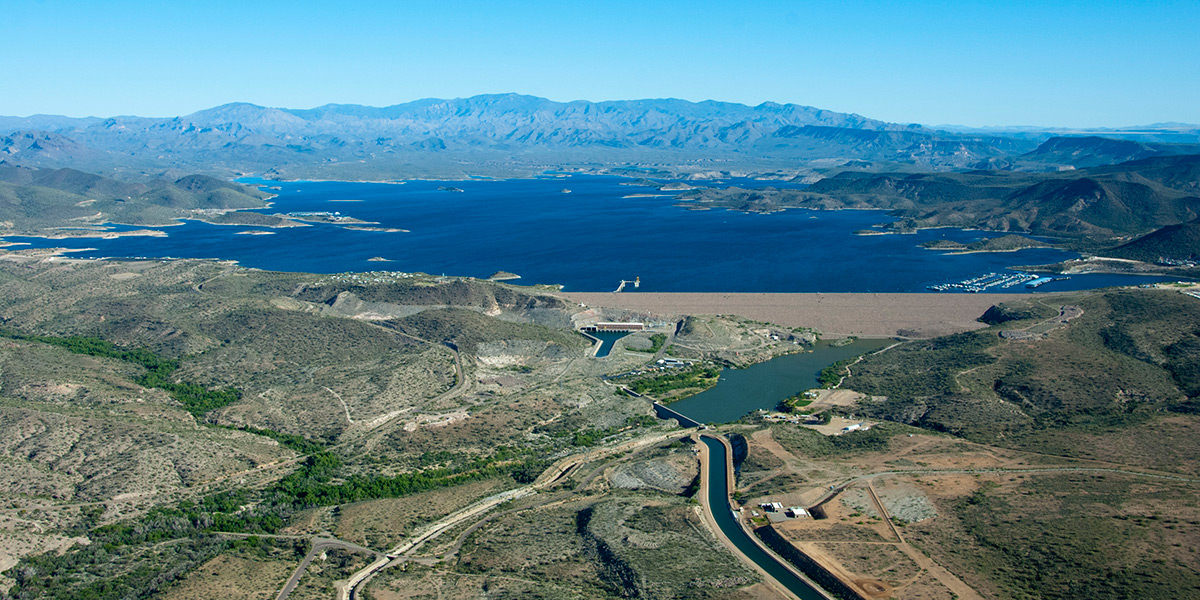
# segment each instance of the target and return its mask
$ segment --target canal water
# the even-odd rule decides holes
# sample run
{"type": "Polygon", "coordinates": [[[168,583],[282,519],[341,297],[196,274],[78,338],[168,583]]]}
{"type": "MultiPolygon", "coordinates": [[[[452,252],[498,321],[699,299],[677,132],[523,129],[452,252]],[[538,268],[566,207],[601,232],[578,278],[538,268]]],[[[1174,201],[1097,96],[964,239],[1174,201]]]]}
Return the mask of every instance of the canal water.
{"type": "Polygon", "coordinates": [[[592,332],[590,331],[585,334],[596,339],[600,340],[601,344],[595,355],[597,357],[605,357],[610,354],[617,340],[629,335],[629,332],[592,332]]]}
{"type": "Polygon", "coordinates": [[[746,556],[792,592],[804,600],[823,600],[824,596],[756,544],[736,521],[728,501],[727,449],[720,441],[703,435],[701,439],[709,450],[708,502],[718,526],[727,538],[746,556]]]}
{"type": "Polygon", "coordinates": [[[836,362],[881,349],[893,343],[893,340],[859,339],[852,343],[838,346],[820,340],[810,352],[782,356],[742,369],[724,369],[716,386],[699,394],[670,404],[671,409],[701,423],[729,423],[759,409],[774,409],[781,400],[817,386],[817,379],[820,371],[836,362]]]}

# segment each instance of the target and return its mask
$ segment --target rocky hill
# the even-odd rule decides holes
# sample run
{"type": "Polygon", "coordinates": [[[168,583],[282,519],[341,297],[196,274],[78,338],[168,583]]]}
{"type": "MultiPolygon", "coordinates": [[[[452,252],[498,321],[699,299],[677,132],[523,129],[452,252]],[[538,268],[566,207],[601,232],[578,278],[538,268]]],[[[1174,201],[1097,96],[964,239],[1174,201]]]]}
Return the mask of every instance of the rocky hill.
{"type": "Polygon", "coordinates": [[[825,209],[870,208],[891,210],[900,220],[887,226],[891,231],[908,231],[925,227],[953,226],[1103,241],[1138,235],[1166,225],[1176,224],[1200,217],[1200,194],[1197,190],[1200,155],[1154,157],[1115,165],[1054,173],[1021,173],[1005,171],[972,171],[960,173],[877,173],[846,171],[821,180],[802,190],[769,188],[752,190],[703,188],[683,193],[678,198],[686,204],[762,212],[792,207],[825,209]]]}
{"type": "Polygon", "coordinates": [[[1032,151],[1022,156],[1021,159],[1053,165],[1070,166],[1080,168],[1114,164],[1154,157],[1200,153],[1200,144],[1166,143],[1145,142],[1096,136],[1066,137],[1059,136],[1048,139],[1032,151]]]}
{"type": "Polygon", "coordinates": [[[57,233],[63,235],[91,235],[106,231],[105,222],[139,225],[162,225],[184,216],[194,216],[197,211],[215,211],[264,207],[266,195],[258,190],[203,175],[190,175],[171,180],[155,180],[148,183],[130,183],[71,169],[38,169],[0,165],[0,234],[43,234],[52,229],[70,227],[57,233]]]}
{"type": "Polygon", "coordinates": [[[1200,220],[1194,220],[1186,223],[1165,226],[1137,239],[1102,253],[1106,256],[1152,262],[1163,260],[1172,260],[1185,261],[1200,258],[1200,220]]]}

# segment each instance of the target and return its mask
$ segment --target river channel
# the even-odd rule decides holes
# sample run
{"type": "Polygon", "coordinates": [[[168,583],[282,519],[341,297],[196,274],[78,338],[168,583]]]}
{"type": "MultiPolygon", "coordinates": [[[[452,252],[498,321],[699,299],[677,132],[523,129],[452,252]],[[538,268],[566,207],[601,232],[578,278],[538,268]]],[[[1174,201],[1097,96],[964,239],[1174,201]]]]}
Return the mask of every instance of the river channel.
{"type": "Polygon", "coordinates": [[[817,342],[812,351],[782,356],[742,369],[723,369],[717,386],[696,395],[670,404],[671,409],[701,423],[726,423],[734,421],[758,409],[774,409],[780,401],[800,392],[816,387],[819,372],[833,363],[884,348],[895,342],[891,340],[871,339],[859,339],[850,344],[836,345],[823,341],[817,342]]]}
{"type": "Polygon", "coordinates": [[[720,441],[707,436],[701,436],[701,440],[709,449],[708,484],[708,503],[718,526],[726,537],[747,557],[793,593],[804,600],[824,600],[825,596],[782,564],[779,560],[765,551],[753,541],[737,522],[728,500],[729,493],[728,454],[726,446],[720,441]]]}

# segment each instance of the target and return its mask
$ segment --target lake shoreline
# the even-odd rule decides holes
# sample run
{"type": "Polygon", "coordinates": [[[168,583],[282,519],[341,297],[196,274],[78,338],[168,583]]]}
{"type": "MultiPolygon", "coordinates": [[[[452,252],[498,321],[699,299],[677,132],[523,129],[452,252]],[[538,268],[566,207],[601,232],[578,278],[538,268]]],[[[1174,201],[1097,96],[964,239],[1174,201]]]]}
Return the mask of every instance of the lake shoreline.
{"type": "MultiPolygon", "coordinates": [[[[617,288],[621,280],[641,280],[640,292],[921,292],[931,286],[1007,269],[1012,263],[1052,263],[1079,256],[1062,250],[1035,249],[1016,254],[977,253],[967,256],[944,256],[915,247],[920,241],[945,240],[968,245],[991,235],[986,232],[945,229],[940,233],[920,232],[909,238],[855,235],[851,232],[892,220],[869,209],[783,211],[769,216],[733,210],[701,210],[704,206],[677,207],[671,197],[624,199],[632,192],[653,192],[657,188],[630,189],[629,183],[647,183],[620,176],[570,176],[572,195],[563,200],[564,177],[511,180],[466,180],[456,185],[463,193],[446,194],[447,180],[409,180],[407,185],[313,182],[284,185],[272,203],[274,216],[206,216],[175,222],[166,238],[122,236],[85,243],[98,249],[79,253],[77,257],[220,258],[235,260],[248,267],[285,272],[336,273],[375,271],[377,265],[368,259],[385,255],[397,271],[452,274],[483,279],[503,268],[521,274],[525,283],[562,285],[562,289],[606,291],[617,288]],[[356,199],[352,218],[304,219],[309,215],[335,215],[345,199],[356,199]],[[246,235],[239,231],[272,230],[276,235],[246,235]]],[[[1118,276],[1079,276],[1042,292],[1129,284],[1118,276]]],[[[83,247],[84,240],[54,241],[13,234],[8,241],[27,241],[34,247],[83,247]]],[[[769,182],[727,179],[721,184],[749,188],[769,182]]],[[[870,335],[849,326],[827,330],[848,335],[870,335]]],[[[243,183],[271,186],[269,181],[242,178],[243,183]]]]}

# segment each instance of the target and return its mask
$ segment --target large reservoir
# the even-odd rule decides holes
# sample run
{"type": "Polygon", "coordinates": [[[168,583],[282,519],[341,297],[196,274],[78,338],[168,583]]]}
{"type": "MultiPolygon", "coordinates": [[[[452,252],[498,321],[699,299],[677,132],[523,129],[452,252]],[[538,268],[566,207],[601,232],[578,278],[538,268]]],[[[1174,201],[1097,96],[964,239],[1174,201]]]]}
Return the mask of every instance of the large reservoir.
{"type": "MultiPolygon", "coordinates": [[[[948,254],[919,247],[923,241],[946,240],[968,243],[1000,234],[952,229],[923,230],[913,235],[855,235],[892,219],[883,211],[824,211],[794,210],[765,214],[719,210],[690,210],[655,188],[632,185],[629,179],[604,176],[575,176],[558,178],[509,180],[411,181],[395,184],[335,182],[253,182],[279,187],[267,213],[329,212],[371,223],[364,228],[329,222],[286,228],[212,225],[198,221],[158,228],[166,237],[132,237],[53,240],[11,237],[5,239],[45,247],[88,249],[74,254],[81,257],[214,258],[235,260],[247,267],[300,272],[394,271],[484,277],[501,270],[519,274],[518,284],[561,284],[569,291],[614,291],[621,280],[640,278],[640,292],[925,292],[929,286],[1005,271],[1010,266],[1058,262],[1076,255],[1059,250],[1033,249],[1001,253],[948,254]]],[[[1149,277],[1093,274],[1047,283],[1036,291],[1057,291],[1149,282],[1149,277]]],[[[729,179],[719,184],[746,187],[789,184],[729,179]]],[[[1027,293],[1030,288],[1016,286],[988,291],[1027,293]]]]}

